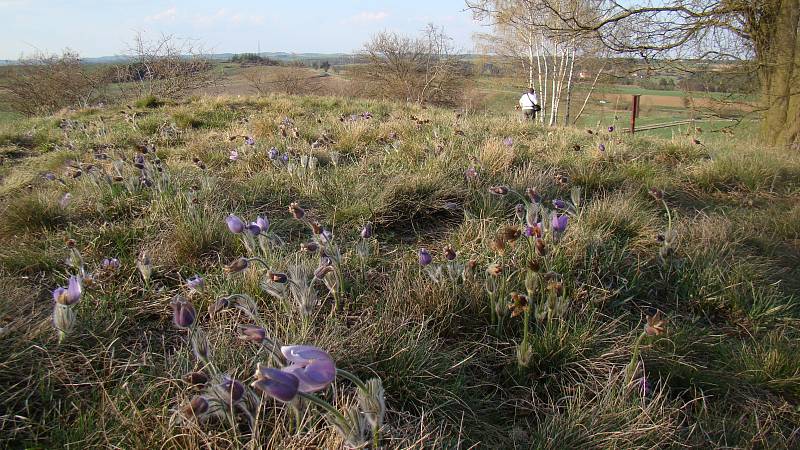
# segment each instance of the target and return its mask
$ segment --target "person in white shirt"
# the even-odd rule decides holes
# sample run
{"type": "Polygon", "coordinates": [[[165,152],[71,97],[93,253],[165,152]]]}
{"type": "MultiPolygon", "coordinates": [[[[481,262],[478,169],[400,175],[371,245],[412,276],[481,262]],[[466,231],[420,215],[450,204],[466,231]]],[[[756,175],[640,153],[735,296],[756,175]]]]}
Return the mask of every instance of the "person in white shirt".
{"type": "Polygon", "coordinates": [[[536,111],[539,110],[538,101],[535,91],[532,87],[527,92],[523,94],[519,100],[519,105],[523,112],[525,120],[534,120],[536,115],[536,111]]]}

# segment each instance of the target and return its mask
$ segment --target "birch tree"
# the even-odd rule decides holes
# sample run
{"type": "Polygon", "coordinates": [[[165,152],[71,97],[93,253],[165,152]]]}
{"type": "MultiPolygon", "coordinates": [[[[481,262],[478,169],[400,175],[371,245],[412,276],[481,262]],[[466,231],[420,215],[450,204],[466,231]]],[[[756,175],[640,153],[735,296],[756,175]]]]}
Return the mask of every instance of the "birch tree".
{"type": "MultiPolygon", "coordinates": [[[[548,21],[558,21],[558,17],[549,12],[538,0],[469,0],[465,3],[477,20],[488,21],[492,28],[492,32],[479,34],[477,38],[483,50],[518,64],[527,74],[529,87],[536,87],[542,109],[538,116],[540,123],[555,126],[559,124],[558,119],[566,88],[566,102],[570,102],[576,58],[580,54],[579,47],[581,43],[580,33],[553,31],[554,27],[547,26],[548,21]]],[[[575,3],[580,0],[563,0],[575,3]]]]}

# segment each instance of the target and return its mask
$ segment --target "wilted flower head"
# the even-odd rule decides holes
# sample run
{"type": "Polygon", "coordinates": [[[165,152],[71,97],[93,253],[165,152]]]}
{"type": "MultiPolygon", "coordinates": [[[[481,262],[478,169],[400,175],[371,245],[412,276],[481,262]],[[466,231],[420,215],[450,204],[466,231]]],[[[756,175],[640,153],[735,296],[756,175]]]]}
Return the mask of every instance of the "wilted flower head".
{"type": "Polygon", "coordinates": [[[53,297],[56,303],[69,306],[77,303],[80,299],[82,291],[82,288],[79,277],[73,275],[69,279],[67,288],[59,287],[53,291],[53,297]]]}
{"type": "Polygon", "coordinates": [[[230,150],[229,159],[232,161],[237,161],[239,158],[239,152],[236,150],[230,150]]]}
{"type": "Polygon", "coordinates": [[[494,276],[499,276],[502,272],[502,267],[499,263],[493,263],[488,266],[487,271],[488,274],[494,276]]]}
{"type": "Polygon", "coordinates": [[[289,211],[295,219],[299,220],[304,218],[303,217],[305,216],[305,212],[303,208],[300,207],[299,203],[295,202],[293,202],[288,207],[289,211]]]}
{"type": "Polygon", "coordinates": [[[253,342],[260,343],[264,341],[267,337],[267,333],[264,328],[253,325],[242,325],[238,328],[240,333],[239,338],[245,340],[253,342]]]}
{"type": "Polygon", "coordinates": [[[313,241],[309,241],[311,242],[301,243],[300,246],[300,250],[307,253],[314,253],[318,251],[320,247],[319,244],[313,241]]]}
{"type": "Polygon", "coordinates": [[[565,214],[560,215],[554,214],[551,220],[551,226],[554,232],[561,233],[565,231],[568,225],[569,217],[565,214]]]}
{"type": "Polygon", "coordinates": [[[511,296],[511,302],[508,306],[509,310],[511,310],[511,317],[516,317],[526,312],[529,307],[528,302],[528,298],[524,295],[512,291],[511,296]]]}
{"type": "Polygon", "coordinates": [[[432,256],[428,250],[424,248],[420,248],[418,252],[418,260],[420,265],[422,266],[426,266],[432,263],[432,256]]]}
{"type": "Polygon", "coordinates": [[[664,192],[657,188],[653,187],[648,190],[648,192],[654,199],[658,200],[662,200],[664,195],[664,192]]]}
{"type": "Polygon", "coordinates": [[[261,366],[259,362],[255,375],[256,380],[250,385],[254,388],[282,402],[289,402],[293,400],[297,394],[299,386],[299,379],[294,375],[275,368],[261,366]]]}
{"type": "Polygon", "coordinates": [[[472,181],[478,178],[478,173],[476,168],[471,166],[465,172],[465,177],[468,181],[472,181]]]}
{"type": "Polygon", "coordinates": [[[541,199],[542,200],[540,195],[535,188],[527,188],[526,190],[526,194],[531,201],[531,202],[536,203],[541,203],[541,199]]]}
{"type": "Polygon", "coordinates": [[[231,263],[223,269],[225,272],[231,274],[240,273],[244,271],[248,268],[249,264],[249,259],[241,257],[231,263]]]}
{"type": "Polygon", "coordinates": [[[547,252],[546,246],[544,240],[540,238],[537,238],[535,242],[535,250],[537,255],[542,256],[546,256],[547,252]]]}
{"type": "Polygon", "coordinates": [[[230,301],[228,297],[221,297],[214,302],[209,308],[209,314],[213,317],[218,313],[230,306],[230,301]]]}
{"type": "Polygon", "coordinates": [[[215,390],[226,403],[234,404],[238,402],[243,398],[245,391],[244,385],[240,382],[226,375],[223,378],[221,383],[215,387],[215,390]]]}
{"type": "Polygon", "coordinates": [[[246,225],[244,221],[240,218],[234,214],[230,214],[225,220],[229,230],[233,233],[238,234],[242,233],[245,229],[246,225]]]}
{"type": "Polygon", "coordinates": [[[372,223],[368,222],[361,230],[360,234],[361,238],[366,239],[370,239],[373,235],[373,228],[372,223]]]}
{"type": "Polygon", "coordinates": [[[561,209],[565,209],[566,207],[566,202],[560,199],[557,199],[552,201],[554,208],[561,209]]]}
{"type": "Polygon", "coordinates": [[[183,329],[191,327],[194,323],[196,316],[196,311],[192,304],[178,294],[171,302],[171,304],[173,311],[173,320],[176,326],[183,329]]]}
{"type": "Polygon", "coordinates": [[[186,283],[187,286],[190,290],[198,292],[203,290],[205,283],[203,278],[196,274],[192,277],[187,280],[186,283]]]}
{"type": "Polygon", "coordinates": [[[306,393],[315,392],[326,388],[333,382],[336,376],[336,369],[334,361],[328,353],[316,347],[305,345],[282,346],[280,350],[290,365],[284,368],[283,371],[294,375],[299,381],[299,391],[306,393]]]}
{"type": "Polygon", "coordinates": [[[288,277],[286,274],[282,273],[275,272],[269,271],[267,274],[267,276],[270,280],[271,281],[275,283],[287,283],[288,281],[288,277]]]}
{"type": "Polygon", "coordinates": [[[201,396],[196,396],[188,403],[181,407],[181,413],[185,416],[189,418],[197,418],[201,417],[208,411],[209,407],[209,403],[205,397],[201,396]]]}
{"type": "Polygon", "coordinates": [[[499,196],[503,196],[509,193],[509,188],[506,186],[494,186],[489,188],[489,192],[492,194],[499,196]]]}
{"type": "Polygon", "coordinates": [[[445,247],[444,252],[444,256],[446,260],[451,261],[455,260],[457,256],[455,250],[449,245],[445,247]]]}
{"type": "Polygon", "coordinates": [[[321,280],[324,279],[327,274],[334,272],[335,269],[332,265],[323,263],[323,264],[318,267],[314,272],[314,277],[321,280]]]}
{"type": "Polygon", "coordinates": [[[666,320],[662,316],[659,309],[654,316],[646,316],[646,322],[644,330],[648,336],[656,336],[664,334],[666,331],[666,320]]]}
{"type": "Polygon", "coordinates": [[[202,372],[191,372],[183,376],[183,380],[187,382],[188,384],[196,386],[201,386],[206,384],[209,380],[208,376],[202,372]]]}

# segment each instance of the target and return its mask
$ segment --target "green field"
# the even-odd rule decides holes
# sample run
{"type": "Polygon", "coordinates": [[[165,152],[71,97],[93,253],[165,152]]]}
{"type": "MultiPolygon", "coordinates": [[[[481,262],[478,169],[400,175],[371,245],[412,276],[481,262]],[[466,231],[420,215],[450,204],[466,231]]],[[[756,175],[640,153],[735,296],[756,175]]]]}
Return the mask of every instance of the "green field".
{"type": "Polygon", "coordinates": [[[800,157],[760,146],[755,139],[709,132],[660,138],[651,133],[631,135],[606,130],[611,111],[593,110],[585,120],[602,122],[593,135],[583,127],[549,129],[523,122],[497,98],[495,111],[458,115],[451,109],[332,96],[193,97],[154,108],[136,108],[136,122],[124,121],[122,105],[24,119],[5,117],[0,133],[0,448],[341,448],[344,441],[367,448],[597,448],[798,448],[800,412],[800,157]],[[272,345],[307,344],[327,352],[338,370],[330,373],[327,356],[297,363],[272,345]],[[251,222],[259,215],[271,222],[254,235],[231,222],[231,213],[251,222]],[[273,386],[253,375],[258,365],[275,369],[287,380],[273,386]],[[84,287],[79,299],[56,290],[74,276],[84,287]],[[315,371],[317,388],[299,386],[299,371],[315,371]],[[360,234],[371,223],[374,235],[360,234]]]}

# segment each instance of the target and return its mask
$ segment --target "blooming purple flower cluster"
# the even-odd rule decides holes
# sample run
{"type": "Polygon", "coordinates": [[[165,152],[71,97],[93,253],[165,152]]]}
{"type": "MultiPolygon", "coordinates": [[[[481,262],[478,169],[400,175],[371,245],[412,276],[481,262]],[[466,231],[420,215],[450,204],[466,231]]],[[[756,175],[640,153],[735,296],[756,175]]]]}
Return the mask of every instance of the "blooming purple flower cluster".
{"type": "Polygon", "coordinates": [[[328,353],[316,347],[304,345],[281,346],[281,353],[290,365],[279,369],[259,365],[255,374],[256,380],[251,384],[254,388],[282,402],[288,402],[294,399],[298,393],[313,393],[327,388],[334,380],[336,376],[336,367],[334,361],[328,353]]]}

